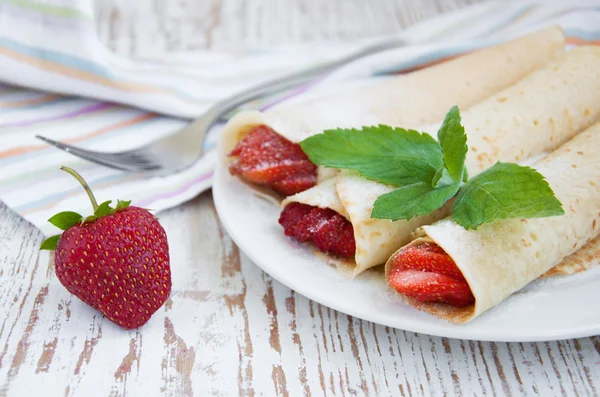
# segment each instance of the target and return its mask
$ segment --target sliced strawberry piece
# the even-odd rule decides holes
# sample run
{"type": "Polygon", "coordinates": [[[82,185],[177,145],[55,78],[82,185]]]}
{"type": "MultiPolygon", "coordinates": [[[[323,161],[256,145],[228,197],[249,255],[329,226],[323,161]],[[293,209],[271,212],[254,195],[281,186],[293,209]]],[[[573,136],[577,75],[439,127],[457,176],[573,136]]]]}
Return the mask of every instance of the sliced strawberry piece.
{"type": "Polygon", "coordinates": [[[272,188],[278,192],[286,196],[292,195],[302,191],[307,190],[312,187],[316,185],[316,175],[312,174],[309,172],[300,172],[282,180],[276,181],[272,183],[272,188]]]}
{"type": "Polygon", "coordinates": [[[312,239],[315,233],[319,231],[335,213],[335,211],[316,207],[312,207],[311,211],[300,220],[296,225],[294,235],[299,241],[304,242],[312,239]]]}
{"type": "Polygon", "coordinates": [[[307,160],[294,160],[287,159],[276,162],[269,162],[257,163],[250,166],[239,167],[245,178],[251,182],[259,184],[270,184],[272,188],[278,182],[296,176],[294,175],[305,176],[310,176],[310,172],[314,169],[314,164],[307,160]]]}
{"type": "Polygon", "coordinates": [[[313,233],[312,240],[315,245],[323,252],[330,252],[331,247],[335,245],[343,229],[345,223],[345,219],[337,213],[330,218],[317,230],[313,233]]]}
{"type": "Polygon", "coordinates": [[[353,228],[350,222],[346,218],[336,213],[318,230],[314,233],[312,240],[314,243],[321,251],[345,257],[352,257],[355,253],[355,244],[353,228]]]}
{"type": "Polygon", "coordinates": [[[415,247],[408,247],[403,250],[393,259],[394,269],[402,270],[406,270],[410,269],[443,274],[456,278],[465,280],[463,275],[454,262],[444,251],[441,247],[434,243],[425,243],[415,247]]]}
{"type": "Polygon", "coordinates": [[[440,247],[434,243],[425,243],[420,245],[403,249],[394,257],[392,269],[388,277],[388,282],[397,292],[424,302],[443,302],[454,306],[461,307],[471,304],[475,301],[469,286],[464,277],[450,256],[440,247]]]}
{"type": "Polygon", "coordinates": [[[286,236],[294,236],[296,224],[315,207],[299,203],[294,203],[287,205],[280,215],[279,222],[284,228],[286,236]]]}
{"type": "Polygon", "coordinates": [[[311,241],[322,251],[328,253],[345,257],[353,257],[355,252],[355,243],[352,225],[348,220],[333,210],[320,208],[297,203],[292,203],[284,208],[279,219],[279,223],[284,227],[284,231],[287,236],[294,237],[302,242],[311,241]]]}
{"type": "Polygon", "coordinates": [[[234,149],[230,154],[230,156],[237,156],[243,153],[247,153],[249,155],[256,150],[269,150],[270,147],[274,147],[278,144],[279,140],[278,138],[284,138],[280,136],[274,131],[268,127],[263,125],[260,125],[251,130],[244,138],[239,141],[234,149]],[[251,151],[247,151],[247,149],[252,149],[251,151]]]}
{"type": "Polygon", "coordinates": [[[474,298],[466,281],[456,279],[442,274],[415,270],[404,270],[392,273],[388,279],[389,284],[398,292],[405,295],[416,299],[422,302],[443,302],[458,307],[463,307],[468,305],[474,303],[474,298]]]}
{"type": "Polygon", "coordinates": [[[354,228],[350,222],[346,222],[341,233],[338,238],[336,244],[332,245],[330,249],[332,253],[345,257],[353,257],[356,251],[356,247],[354,235],[354,228]]]}
{"type": "Polygon", "coordinates": [[[231,173],[239,175],[252,183],[264,185],[284,195],[291,195],[308,189],[316,184],[317,166],[311,162],[298,144],[293,143],[266,126],[262,125],[257,127],[253,130],[240,141],[229,155],[236,157],[229,167],[231,173]]]}

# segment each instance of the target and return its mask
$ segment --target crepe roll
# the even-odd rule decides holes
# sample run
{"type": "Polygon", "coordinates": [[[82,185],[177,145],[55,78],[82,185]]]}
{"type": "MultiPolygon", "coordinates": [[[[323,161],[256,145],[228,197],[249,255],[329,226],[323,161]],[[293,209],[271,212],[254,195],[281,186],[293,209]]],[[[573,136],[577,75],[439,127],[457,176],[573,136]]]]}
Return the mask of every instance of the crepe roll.
{"type": "Polygon", "coordinates": [[[600,162],[597,155],[600,150],[600,124],[596,124],[531,166],[544,176],[563,206],[565,215],[543,218],[503,220],[482,225],[475,230],[465,230],[450,218],[422,227],[416,231],[416,239],[392,255],[386,264],[386,276],[390,285],[403,294],[412,305],[447,320],[457,323],[469,322],[486,311],[498,305],[505,299],[557,265],[600,235],[600,162]],[[455,304],[445,296],[446,281],[462,295],[461,285],[467,288],[472,297],[470,302],[455,304]],[[432,279],[436,285],[437,292],[433,298],[421,293],[432,279]]]}
{"type": "Polygon", "coordinates": [[[379,79],[347,89],[342,89],[321,97],[276,107],[264,112],[251,111],[241,112],[229,121],[221,135],[220,152],[222,163],[259,193],[279,201],[283,197],[303,191],[336,174],[331,170],[315,167],[296,143],[310,136],[332,128],[350,128],[376,124],[385,124],[397,126],[414,126],[440,121],[451,106],[468,107],[516,82],[532,71],[545,65],[558,55],[564,53],[564,37],[560,28],[548,28],[499,45],[483,49],[410,73],[379,79]]]}

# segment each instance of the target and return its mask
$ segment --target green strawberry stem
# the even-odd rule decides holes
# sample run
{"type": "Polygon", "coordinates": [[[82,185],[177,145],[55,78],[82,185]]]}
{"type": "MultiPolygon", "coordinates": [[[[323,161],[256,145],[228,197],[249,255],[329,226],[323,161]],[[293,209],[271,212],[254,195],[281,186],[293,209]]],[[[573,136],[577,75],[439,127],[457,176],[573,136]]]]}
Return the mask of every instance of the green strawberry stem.
{"type": "MultiPolygon", "coordinates": [[[[84,217],[78,213],[71,211],[64,211],[54,215],[48,220],[51,224],[64,231],[81,224],[94,222],[100,218],[108,216],[124,210],[130,206],[131,201],[126,201],[118,200],[116,207],[112,209],[110,200],[99,204],[89,186],[80,174],[68,167],[62,166],[60,169],[72,175],[82,186],[86,192],[91,202],[93,209],[93,215],[84,217]]],[[[59,234],[50,237],[42,242],[40,249],[49,250],[56,250],[61,235],[59,234]]]]}
{"type": "Polygon", "coordinates": [[[91,189],[87,183],[81,175],[74,170],[70,168],[62,165],[60,169],[68,173],[74,177],[82,186],[86,192],[91,202],[94,212],[97,210],[98,206],[97,201],[91,189]]]}

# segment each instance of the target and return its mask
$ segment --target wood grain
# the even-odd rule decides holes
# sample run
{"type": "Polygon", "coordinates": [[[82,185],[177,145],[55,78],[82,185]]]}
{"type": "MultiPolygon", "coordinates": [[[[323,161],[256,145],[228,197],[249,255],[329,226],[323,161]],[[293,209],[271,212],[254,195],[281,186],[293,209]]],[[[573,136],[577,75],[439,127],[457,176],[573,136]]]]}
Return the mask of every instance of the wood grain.
{"type": "MultiPolygon", "coordinates": [[[[353,396],[430,396],[434,395],[547,396],[598,395],[600,388],[600,337],[545,343],[484,343],[433,337],[397,330],[353,318],[313,302],[273,280],[247,259],[236,247],[219,223],[210,192],[160,215],[170,240],[172,257],[173,291],[171,298],[143,329],[122,331],[66,291],[57,281],[49,254],[37,251],[42,235],[0,203],[0,396],[40,395],[136,395],[353,396]]],[[[468,0],[380,1],[219,0],[167,2],[157,1],[145,3],[113,0],[97,3],[99,33],[112,49],[127,55],[142,56],[212,47],[228,48],[239,44],[274,45],[326,39],[347,39],[392,33],[413,22],[467,4],[468,0]]]]}
{"type": "Polygon", "coordinates": [[[321,1],[299,0],[182,0],[175,2],[156,0],[143,5],[139,2],[127,0],[106,0],[96,2],[96,13],[99,21],[98,28],[99,35],[110,48],[120,53],[138,56],[154,55],[158,53],[190,51],[208,48],[226,49],[238,47],[242,43],[247,46],[263,47],[304,43],[325,40],[345,40],[394,34],[421,20],[475,3],[479,0],[363,0],[335,0],[321,1]]]}

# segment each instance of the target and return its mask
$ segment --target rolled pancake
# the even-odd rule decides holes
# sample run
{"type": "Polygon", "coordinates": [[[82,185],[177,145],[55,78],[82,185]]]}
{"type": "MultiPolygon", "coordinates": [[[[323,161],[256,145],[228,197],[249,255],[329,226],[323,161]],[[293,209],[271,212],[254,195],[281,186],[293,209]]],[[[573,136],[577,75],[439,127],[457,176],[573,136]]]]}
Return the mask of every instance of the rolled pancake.
{"type": "MultiPolygon", "coordinates": [[[[249,111],[241,112],[228,122],[221,136],[220,149],[221,161],[227,165],[231,160],[226,156],[244,136],[259,125],[266,125],[292,142],[297,142],[331,128],[351,128],[377,124],[385,124],[402,126],[432,123],[442,119],[451,106],[467,107],[518,81],[530,72],[546,64],[556,56],[564,52],[564,37],[560,28],[556,27],[542,30],[502,44],[473,52],[457,58],[417,71],[366,84],[315,99],[293,104],[279,106],[265,112],[249,111]]],[[[335,174],[330,172],[324,175],[322,167],[319,173],[320,181],[335,174]]],[[[281,199],[273,193],[253,185],[260,192],[281,199]]]]}
{"type": "MultiPolygon", "coordinates": [[[[454,261],[466,279],[475,298],[475,304],[460,309],[446,304],[423,303],[411,301],[412,304],[437,316],[458,323],[465,323],[498,304],[509,296],[554,267],[600,234],[600,162],[597,157],[600,147],[600,124],[596,124],[532,166],[545,176],[563,206],[566,215],[545,218],[523,219],[513,219],[482,225],[476,230],[466,230],[449,218],[421,228],[417,232],[418,238],[408,245],[413,246],[432,241],[439,245],[454,261]]],[[[386,264],[386,278],[391,270],[394,254],[386,264]]]]}
{"type": "Polygon", "coordinates": [[[541,277],[563,276],[574,274],[588,270],[600,256],[600,237],[597,237],[571,255],[567,257],[557,265],[553,267],[542,275],[541,277]]]}
{"type": "MultiPolygon", "coordinates": [[[[583,130],[600,118],[600,48],[591,46],[574,49],[545,67],[532,73],[521,81],[481,102],[462,113],[462,121],[467,133],[469,150],[466,160],[467,169],[472,177],[498,161],[517,162],[551,151],[583,130]]],[[[393,191],[394,187],[370,181],[351,171],[342,171],[336,178],[335,186],[327,186],[331,194],[337,194],[339,203],[344,207],[346,216],[353,225],[356,244],[355,266],[354,273],[358,274],[371,267],[384,263],[393,252],[410,241],[410,232],[418,227],[441,219],[449,213],[449,205],[429,215],[394,222],[371,218],[371,212],[375,201],[380,195],[393,191]]],[[[323,207],[323,187],[318,195],[313,197],[312,192],[316,187],[284,200],[283,205],[294,202],[323,207]]],[[[436,136],[438,125],[420,128],[436,136]]]]}
{"type": "Polygon", "coordinates": [[[336,177],[325,180],[312,188],[289,197],[283,200],[282,207],[292,202],[296,202],[323,208],[328,208],[333,210],[342,215],[347,219],[349,219],[349,215],[339,198],[336,192],[336,177]]]}

